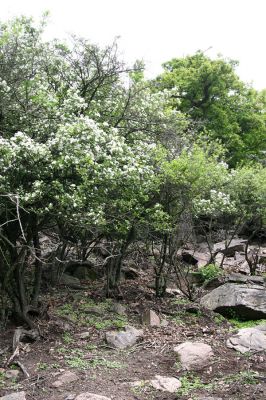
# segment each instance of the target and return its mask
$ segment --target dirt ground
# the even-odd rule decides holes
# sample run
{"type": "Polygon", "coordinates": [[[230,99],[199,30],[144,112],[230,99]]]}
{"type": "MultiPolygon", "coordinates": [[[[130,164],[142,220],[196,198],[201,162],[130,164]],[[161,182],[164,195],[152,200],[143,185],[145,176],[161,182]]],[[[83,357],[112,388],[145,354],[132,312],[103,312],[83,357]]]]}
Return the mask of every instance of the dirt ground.
{"type": "Polygon", "coordinates": [[[0,395],[25,390],[27,400],[35,399],[42,400],[70,400],[80,393],[87,392],[103,395],[116,400],[163,400],[186,399],[195,400],[206,397],[214,397],[231,400],[242,400],[249,399],[264,400],[266,396],[266,353],[260,353],[243,355],[226,347],[226,340],[235,328],[226,320],[217,314],[193,309],[188,312],[188,303],[181,295],[156,300],[153,290],[146,285],[152,281],[148,270],[136,280],[125,281],[122,286],[123,299],[119,302],[126,308],[125,315],[119,315],[113,311],[114,301],[104,299],[101,295],[101,282],[90,283],[89,290],[84,292],[64,288],[46,292],[43,296],[49,304],[49,308],[45,316],[38,321],[41,339],[31,343],[23,343],[20,349],[19,359],[29,374],[29,378],[24,375],[20,368],[18,378],[6,378],[6,371],[17,367],[4,368],[4,364],[12,354],[12,342],[15,326],[9,325],[0,338],[0,377],[0,395]],[[198,371],[183,371],[172,348],[185,341],[202,341],[212,346],[214,353],[213,360],[198,371]],[[127,324],[144,329],[144,336],[137,344],[125,350],[115,350],[107,346],[105,340],[105,332],[114,329],[120,329],[127,324]],[[145,380],[153,379],[155,375],[174,377],[182,380],[182,388],[175,394],[157,391],[147,384],[145,380]],[[154,310],[164,322],[161,327],[141,326],[141,316],[144,310],[154,310]],[[72,383],[66,383],[59,388],[52,388],[52,384],[64,371],[73,371],[79,379],[72,383]],[[141,381],[140,387],[134,387],[130,384],[135,381],[141,381]],[[80,334],[85,332],[88,337],[81,339],[80,334]]]}

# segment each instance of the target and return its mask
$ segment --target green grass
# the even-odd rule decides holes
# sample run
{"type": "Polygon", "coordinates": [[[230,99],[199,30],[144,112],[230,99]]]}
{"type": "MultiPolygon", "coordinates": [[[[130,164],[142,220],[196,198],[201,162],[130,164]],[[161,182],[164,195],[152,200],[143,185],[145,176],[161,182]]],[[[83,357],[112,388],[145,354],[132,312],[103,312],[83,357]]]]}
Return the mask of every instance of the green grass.
{"type": "Polygon", "coordinates": [[[84,347],[85,349],[86,350],[90,351],[97,350],[97,346],[93,344],[87,343],[87,345],[86,343],[84,347]]]}
{"type": "Polygon", "coordinates": [[[107,360],[103,358],[96,358],[91,360],[87,360],[83,358],[80,356],[74,356],[65,361],[69,367],[81,370],[86,370],[91,368],[93,369],[99,367],[109,369],[120,369],[124,367],[124,366],[121,362],[107,360]]]}
{"type": "Polygon", "coordinates": [[[209,390],[213,388],[213,384],[209,384],[203,383],[199,377],[189,374],[180,378],[182,385],[177,391],[177,395],[186,396],[190,394],[192,392],[196,390],[201,389],[209,390]]]}
{"type": "Polygon", "coordinates": [[[226,318],[219,314],[214,317],[214,321],[216,324],[220,324],[224,322],[225,320],[226,322],[226,318]]]}
{"type": "Polygon", "coordinates": [[[239,329],[244,328],[249,328],[262,324],[266,324],[266,319],[256,320],[252,320],[242,321],[238,319],[234,318],[233,319],[229,319],[229,321],[234,327],[239,329]]]}
{"type": "Polygon", "coordinates": [[[44,362],[38,362],[36,366],[38,371],[41,371],[49,369],[49,364],[48,364],[44,362]]]}
{"type": "Polygon", "coordinates": [[[239,373],[233,374],[227,376],[222,378],[222,380],[226,383],[232,383],[236,382],[251,385],[256,384],[257,382],[256,376],[258,375],[255,371],[251,370],[246,370],[248,371],[240,371],[239,373]]]}
{"type": "Polygon", "coordinates": [[[176,298],[171,300],[171,304],[174,305],[184,305],[189,304],[192,302],[189,299],[180,297],[181,298],[176,298]]]}
{"type": "MultiPolygon", "coordinates": [[[[80,326],[90,326],[94,327],[99,330],[111,328],[122,328],[126,326],[128,322],[126,316],[122,316],[118,315],[111,311],[112,307],[112,301],[108,299],[105,301],[100,303],[96,303],[90,299],[81,300],[77,303],[72,304],[65,304],[61,306],[57,309],[57,314],[60,316],[64,316],[69,318],[75,322],[80,326]],[[99,311],[99,316],[88,313],[92,307],[97,311],[99,311]]],[[[70,344],[73,341],[69,334],[64,334],[63,339],[65,342],[70,344]]]]}
{"type": "Polygon", "coordinates": [[[73,343],[74,341],[74,339],[69,332],[65,332],[62,336],[62,338],[64,342],[64,343],[69,344],[73,343]]]}

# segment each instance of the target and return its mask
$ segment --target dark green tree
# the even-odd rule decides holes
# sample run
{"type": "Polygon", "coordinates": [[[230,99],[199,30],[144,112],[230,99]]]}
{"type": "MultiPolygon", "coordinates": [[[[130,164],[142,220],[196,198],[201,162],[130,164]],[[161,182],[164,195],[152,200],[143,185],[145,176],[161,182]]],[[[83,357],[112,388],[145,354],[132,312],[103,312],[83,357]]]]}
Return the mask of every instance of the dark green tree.
{"type": "Polygon", "coordinates": [[[260,93],[243,83],[236,74],[235,69],[237,65],[236,61],[219,58],[213,60],[200,51],[194,55],[172,60],[163,64],[164,72],[153,82],[157,90],[173,89],[173,107],[187,114],[190,118],[194,128],[199,132],[205,132],[209,138],[220,140],[227,150],[227,159],[230,165],[234,166],[239,162],[245,162],[252,159],[262,160],[266,147],[265,92],[260,93]]]}

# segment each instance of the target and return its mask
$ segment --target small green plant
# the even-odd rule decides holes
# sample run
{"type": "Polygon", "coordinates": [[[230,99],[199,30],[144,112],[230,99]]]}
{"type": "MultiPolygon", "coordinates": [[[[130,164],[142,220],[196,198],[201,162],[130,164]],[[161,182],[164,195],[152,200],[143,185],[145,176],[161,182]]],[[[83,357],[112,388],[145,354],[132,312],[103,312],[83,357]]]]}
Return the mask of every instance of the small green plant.
{"type": "Polygon", "coordinates": [[[138,383],[131,387],[131,391],[137,396],[141,396],[145,395],[145,399],[150,400],[154,399],[153,391],[149,381],[145,380],[140,380],[142,381],[136,382],[138,383]]]}
{"type": "Polygon", "coordinates": [[[72,368],[83,370],[100,367],[110,369],[120,369],[124,367],[124,365],[119,362],[114,361],[110,361],[103,358],[97,358],[90,360],[88,360],[84,359],[82,355],[79,356],[75,355],[66,360],[67,365],[72,368]]]}
{"type": "Polygon", "coordinates": [[[37,370],[40,371],[42,370],[43,371],[48,369],[49,367],[50,366],[46,363],[44,362],[40,362],[38,363],[37,364],[37,370]]]}
{"type": "Polygon", "coordinates": [[[180,379],[182,384],[181,388],[177,390],[177,394],[183,396],[187,396],[191,392],[198,389],[202,389],[209,390],[213,388],[213,384],[206,384],[201,381],[200,378],[193,375],[187,375],[185,376],[184,376],[180,379]]]}
{"type": "Polygon", "coordinates": [[[116,361],[111,361],[104,359],[95,359],[90,362],[92,368],[96,368],[96,367],[100,366],[104,368],[111,369],[120,369],[124,367],[124,364],[121,363],[116,361]]]}
{"type": "Polygon", "coordinates": [[[97,348],[97,346],[89,343],[88,343],[84,346],[85,350],[93,351],[91,350],[96,350],[97,348]]]}
{"type": "Polygon", "coordinates": [[[209,264],[201,268],[200,269],[199,271],[204,281],[207,281],[220,276],[224,273],[222,271],[217,265],[213,264],[209,264]]]}
{"type": "Polygon", "coordinates": [[[176,361],[174,365],[174,367],[176,370],[180,370],[182,367],[181,362],[180,361],[176,361]]]}
{"type": "Polygon", "coordinates": [[[171,300],[171,304],[174,305],[185,305],[191,303],[191,301],[189,299],[180,297],[181,298],[176,298],[171,300]]]}
{"type": "Polygon", "coordinates": [[[220,324],[226,320],[224,316],[223,318],[223,316],[219,314],[214,317],[214,321],[216,324],[220,324]]]}
{"type": "Polygon", "coordinates": [[[74,340],[70,333],[69,332],[65,332],[62,337],[63,341],[67,344],[73,343],[74,341],[74,340]]]}
{"type": "Polygon", "coordinates": [[[252,385],[257,383],[257,379],[256,378],[258,374],[258,373],[252,370],[248,370],[246,371],[240,371],[240,372],[235,374],[229,375],[223,378],[223,381],[227,383],[231,383],[235,382],[252,385]]]}
{"type": "Polygon", "coordinates": [[[11,370],[18,370],[18,369],[17,365],[13,364],[9,367],[11,370]]]}
{"type": "Polygon", "coordinates": [[[56,369],[60,368],[60,365],[57,363],[54,363],[50,364],[50,366],[51,369],[56,369]]]}
{"type": "Polygon", "coordinates": [[[0,372],[0,388],[4,388],[5,384],[5,373],[4,372],[0,372]]]}
{"type": "Polygon", "coordinates": [[[76,356],[74,356],[67,360],[66,361],[67,365],[72,368],[83,370],[88,369],[89,367],[89,361],[83,359],[83,358],[76,356]]]}
{"type": "Polygon", "coordinates": [[[61,354],[65,354],[69,352],[69,350],[65,347],[59,347],[57,350],[58,353],[61,354]]]}

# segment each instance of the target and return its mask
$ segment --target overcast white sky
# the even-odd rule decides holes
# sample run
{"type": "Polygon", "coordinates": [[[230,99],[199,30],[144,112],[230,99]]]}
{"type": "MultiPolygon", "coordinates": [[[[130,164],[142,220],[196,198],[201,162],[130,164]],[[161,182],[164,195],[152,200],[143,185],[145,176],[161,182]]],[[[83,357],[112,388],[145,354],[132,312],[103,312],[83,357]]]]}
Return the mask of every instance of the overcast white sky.
{"type": "Polygon", "coordinates": [[[266,54],[265,50],[266,28],[265,22],[266,12],[266,0],[70,0],[0,0],[0,19],[4,20],[22,14],[38,18],[44,10],[49,10],[51,15],[48,29],[50,37],[64,37],[68,33],[75,33],[86,37],[92,41],[101,45],[111,43],[116,36],[120,36],[120,50],[125,60],[130,63],[137,59],[144,59],[150,76],[158,74],[162,63],[175,57],[179,57],[191,54],[200,49],[207,50],[207,55],[214,56],[220,53],[224,56],[240,61],[239,74],[244,81],[253,82],[253,86],[258,89],[266,88],[266,54]]]}

